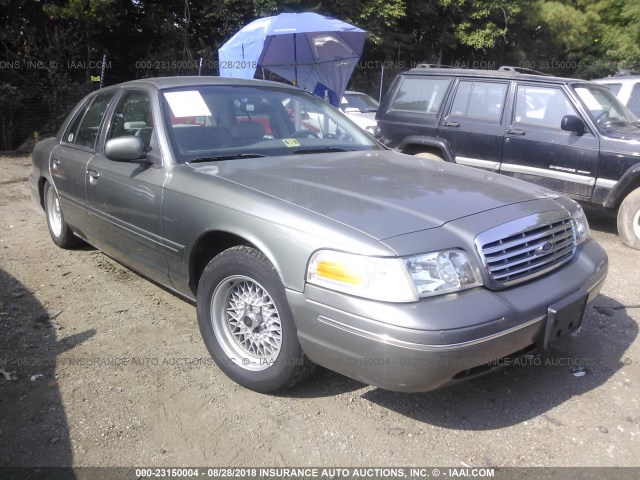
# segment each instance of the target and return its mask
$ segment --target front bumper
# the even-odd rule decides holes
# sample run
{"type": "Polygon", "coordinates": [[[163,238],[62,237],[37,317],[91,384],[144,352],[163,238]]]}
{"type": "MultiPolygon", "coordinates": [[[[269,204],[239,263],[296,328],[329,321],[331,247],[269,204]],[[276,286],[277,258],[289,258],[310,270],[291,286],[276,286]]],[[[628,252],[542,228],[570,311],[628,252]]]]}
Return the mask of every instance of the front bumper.
{"type": "Polygon", "coordinates": [[[549,306],[581,290],[587,291],[589,303],[598,295],[606,277],[608,265],[606,253],[595,241],[589,239],[580,246],[571,262],[550,274],[510,289],[497,291],[481,288],[430,298],[407,304],[391,304],[356,298],[308,285],[303,293],[287,290],[287,296],[296,320],[299,341],[307,356],[316,363],[362,382],[393,391],[412,392],[432,390],[456,379],[461,373],[521,352],[535,345],[543,332],[549,306]]]}

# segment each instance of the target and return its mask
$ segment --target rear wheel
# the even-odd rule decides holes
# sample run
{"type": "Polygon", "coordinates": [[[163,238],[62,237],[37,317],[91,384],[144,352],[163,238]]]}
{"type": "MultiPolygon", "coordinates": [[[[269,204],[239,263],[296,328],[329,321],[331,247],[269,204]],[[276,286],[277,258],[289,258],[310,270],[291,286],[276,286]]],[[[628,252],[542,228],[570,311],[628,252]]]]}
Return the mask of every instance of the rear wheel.
{"type": "Polygon", "coordinates": [[[207,347],[215,362],[231,379],[249,389],[266,393],[289,388],[303,379],[312,371],[314,366],[304,354],[297,340],[297,331],[290,308],[287,302],[284,287],[273,266],[261,252],[250,247],[240,246],[226,250],[214,258],[206,267],[199,282],[197,297],[197,309],[200,331],[207,347]]]}
{"type": "Polygon", "coordinates": [[[47,181],[44,186],[44,203],[47,222],[50,235],[54,243],[59,247],[67,249],[78,245],[80,241],[73,233],[71,229],[65,221],[56,190],[47,181]]]}
{"type": "Polygon", "coordinates": [[[632,248],[640,250],[640,187],[630,193],[623,201],[618,212],[617,222],[618,228],[618,232],[624,244],[632,248]]]}

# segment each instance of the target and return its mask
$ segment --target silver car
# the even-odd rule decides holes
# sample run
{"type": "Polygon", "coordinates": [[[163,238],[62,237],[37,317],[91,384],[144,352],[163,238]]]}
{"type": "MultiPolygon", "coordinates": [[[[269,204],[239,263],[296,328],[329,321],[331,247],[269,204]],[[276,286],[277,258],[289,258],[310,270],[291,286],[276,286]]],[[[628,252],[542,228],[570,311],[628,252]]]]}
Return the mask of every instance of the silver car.
{"type": "Polygon", "coordinates": [[[196,304],[199,327],[206,346],[219,367],[236,382],[256,391],[271,392],[292,386],[320,365],[358,380],[394,391],[425,391],[489,370],[505,358],[543,347],[580,328],[585,305],[597,295],[607,274],[607,254],[590,236],[587,222],[578,203],[538,187],[485,171],[403,155],[384,148],[341,113],[299,89],[274,83],[217,78],[179,77],[140,80],[102,89],[84,98],[71,113],[55,139],[42,140],[34,149],[30,180],[35,200],[44,208],[51,238],[61,248],[71,248],[83,239],[125,265],[196,304]],[[320,113],[322,121],[312,130],[306,127],[304,112],[320,113]]]}

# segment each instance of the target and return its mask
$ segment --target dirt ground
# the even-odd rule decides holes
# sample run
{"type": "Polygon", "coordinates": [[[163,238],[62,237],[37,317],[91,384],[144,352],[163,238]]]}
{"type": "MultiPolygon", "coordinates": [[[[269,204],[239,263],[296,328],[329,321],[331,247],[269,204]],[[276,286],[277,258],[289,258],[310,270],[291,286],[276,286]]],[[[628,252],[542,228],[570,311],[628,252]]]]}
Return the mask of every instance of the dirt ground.
{"type": "Polygon", "coordinates": [[[74,251],[59,250],[50,240],[43,213],[31,198],[27,182],[30,158],[1,158],[0,163],[0,466],[476,466],[640,466],[640,342],[637,335],[640,316],[640,252],[625,248],[615,234],[615,219],[588,211],[594,237],[608,250],[611,274],[600,297],[589,307],[581,334],[561,341],[527,365],[512,366],[478,379],[427,394],[396,394],[358,383],[322,368],[296,388],[276,396],[260,395],[237,386],[212,363],[199,336],[194,306],[157,287],[89,247],[74,251]]]}

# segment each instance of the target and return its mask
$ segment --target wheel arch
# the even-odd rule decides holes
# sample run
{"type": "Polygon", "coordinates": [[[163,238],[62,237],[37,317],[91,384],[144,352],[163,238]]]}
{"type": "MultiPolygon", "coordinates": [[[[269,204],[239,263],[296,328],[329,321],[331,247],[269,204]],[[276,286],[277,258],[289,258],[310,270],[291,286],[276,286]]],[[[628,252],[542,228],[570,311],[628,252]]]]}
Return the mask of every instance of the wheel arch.
{"type": "Polygon", "coordinates": [[[446,162],[455,163],[455,157],[449,144],[443,139],[433,137],[413,135],[407,137],[398,145],[398,150],[405,154],[430,153],[443,157],[446,162]]]}
{"type": "Polygon", "coordinates": [[[51,183],[46,177],[42,176],[38,179],[38,193],[39,199],[38,197],[39,202],[38,202],[43,210],[44,210],[45,206],[44,205],[44,193],[45,185],[48,181],[51,185],[51,183]]]}
{"type": "Polygon", "coordinates": [[[607,196],[603,205],[608,208],[618,208],[626,196],[637,188],[640,188],[640,162],[627,170],[607,196]]]}
{"type": "Polygon", "coordinates": [[[208,230],[200,235],[190,250],[188,263],[189,269],[189,288],[195,295],[197,292],[198,284],[204,270],[208,263],[216,256],[226,250],[233,247],[242,245],[254,248],[264,254],[274,267],[282,281],[282,274],[269,248],[263,243],[249,235],[239,233],[235,233],[229,230],[208,230]]]}

